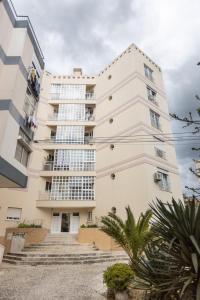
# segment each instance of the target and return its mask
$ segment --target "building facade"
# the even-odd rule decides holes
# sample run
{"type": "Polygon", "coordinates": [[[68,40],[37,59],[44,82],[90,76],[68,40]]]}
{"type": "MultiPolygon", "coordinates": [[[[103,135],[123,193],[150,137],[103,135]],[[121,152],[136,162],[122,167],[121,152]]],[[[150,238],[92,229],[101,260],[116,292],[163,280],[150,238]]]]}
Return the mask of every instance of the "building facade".
{"type": "MultiPolygon", "coordinates": [[[[0,190],[0,236],[4,236],[6,228],[14,226],[21,221],[38,223],[47,228],[53,233],[66,232],[77,233],[81,224],[99,223],[101,217],[111,211],[115,212],[124,218],[125,206],[130,205],[136,216],[148,208],[149,203],[158,198],[165,202],[171,200],[172,196],[176,199],[182,198],[181,187],[174,146],[170,140],[171,130],[167,101],[160,68],[135,45],[131,45],[118,57],[99,74],[92,76],[86,76],[80,68],[75,68],[72,75],[57,75],[44,71],[40,95],[37,107],[37,128],[34,134],[34,140],[31,144],[31,154],[29,155],[27,172],[28,182],[26,188],[4,188],[0,190]]],[[[14,163],[18,165],[18,161],[15,156],[14,163]]]]}
{"type": "Polygon", "coordinates": [[[25,121],[35,117],[37,107],[37,103],[39,99],[39,88],[44,66],[43,56],[28,17],[18,17],[10,1],[4,0],[0,2],[0,188],[7,187],[26,187],[27,181],[27,165],[29,153],[32,151],[30,144],[33,137],[33,126],[25,121]]]}

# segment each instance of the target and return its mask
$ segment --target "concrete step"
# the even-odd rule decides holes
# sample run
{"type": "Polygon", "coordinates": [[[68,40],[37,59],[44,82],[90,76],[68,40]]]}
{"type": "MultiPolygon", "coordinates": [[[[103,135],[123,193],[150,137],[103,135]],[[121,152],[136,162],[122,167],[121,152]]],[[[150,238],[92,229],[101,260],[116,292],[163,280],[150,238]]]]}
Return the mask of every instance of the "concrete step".
{"type": "Polygon", "coordinates": [[[43,258],[55,258],[57,257],[74,259],[79,258],[86,259],[89,257],[95,258],[100,257],[127,257],[127,255],[122,253],[103,252],[90,252],[86,253],[76,253],[74,254],[70,253],[62,254],[64,253],[58,254],[60,253],[55,254],[45,253],[28,253],[24,254],[20,253],[10,253],[3,256],[6,257],[11,257],[24,258],[22,259],[34,257],[43,258]]]}
{"type": "MultiPolygon", "coordinates": [[[[36,261],[34,260],[41,261],[60,261],[58,260],[67,261],[80,261],[91,260],[108,259],[127,259],[127,257],[123,256],[121,256],[115,257],[111,255],[106,255],[108,256],[100,256],[94,257],[96,256],[80,257],[58,257],[60,256],[54,257],[32,257],[20,258],[17,260],[30,261],[36,261]]],[[[11,259],[15,259],[14,257],[11,259]]]]}
{"type": "Polygon", "coordinates": [[[128,262],[128,258],[126,254],[122,253],[102,252],[100,253],[89,253],[87,254],[83,253],[79,255],[80,254],[46,254],[40,253],[42,254],[36,254],[28,253],[25,255],[20,253],[16,253],[8,254],[4,255],[3,262],[12,264],[23,265],[51,265],[74,264],[88,264],[108,262],[114,262],[121,261],[128,262]]]}
{"type": "Polygon", "coordinates": [[[128,259],[107,258],[107,259],[100,258],[95,260],[94,259],[78,261],[76,260],[68,261],[70,260],[62,260],[58,261],[54,260],[51,261],[47,260],[48,261],[40,260],[34,260],[24,261],[25,260],[18,261],[20,260],[3,259],[3,262],[19,265],[36,265],[34,266],[41,265],[62,265],[81,264],[91,264],[109,262],[128,262],[128,259]]]}

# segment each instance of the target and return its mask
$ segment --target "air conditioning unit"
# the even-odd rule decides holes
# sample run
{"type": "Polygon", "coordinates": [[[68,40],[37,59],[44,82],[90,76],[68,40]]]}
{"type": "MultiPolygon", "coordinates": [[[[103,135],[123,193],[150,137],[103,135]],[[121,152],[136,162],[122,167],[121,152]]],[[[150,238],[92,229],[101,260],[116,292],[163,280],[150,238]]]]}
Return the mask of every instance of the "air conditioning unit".
{"type": "Polygon", "coordinates": [[[155,172],[157,173],[154,173],[154,182],[158,182],[162,180],[162,176],[159,172],[155,172]]]}

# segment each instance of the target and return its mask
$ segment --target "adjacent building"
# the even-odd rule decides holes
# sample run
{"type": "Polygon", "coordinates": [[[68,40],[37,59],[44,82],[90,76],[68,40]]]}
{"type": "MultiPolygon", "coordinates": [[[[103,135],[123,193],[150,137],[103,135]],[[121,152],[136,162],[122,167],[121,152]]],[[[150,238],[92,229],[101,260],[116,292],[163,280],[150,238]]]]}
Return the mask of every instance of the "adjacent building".
{"type": "MultiPolygon", "coordinates": [[[[170,139],[171,131],[167,100],[163,84],[161,69],[146,55],[133,44],[119,56],[99,74],[92,76],[88,76],[79,68],[74,68],[73,73],[63,76],[44,72],[42,80],[40,96],[35,98],[26,77],[22,76],[20,66],[14,66],[24,82],[19,88],[21,95],[15,99],[7,95],[0,98],[12,99],[24,119],[25,100],[28,96],[36,100],[37,114],[33,115],[37,121],[33,142],[21,141],[26,131],[19,125],[15,130],[16,134],[13,138],[12,155],[8,151],[4,159],[13,160],[9,162],[28,177],[27,187],[21,188],[4,188],[0,190],[0,236],[4,236],[6,227],[12,227],[20,221],[37,223],[47,228],[53,233],[66,232],[77,233],[81,224],[99,223],[102,215],[106,215],[110,211],[115,212],[123,217],[125,213],[125,206],[130,205],[137,216],[148,208],[148,204],[157,198],[168,201],[172,198],[182,198],[181,187],[174,146],[170,139]],[[30,148],[26,168],[15,152],[19,141],[23,145],[28,144],[30,148]]],[[[43,66],[42,58],[30,42],[27,28],[22,28],[26,32],[27,44],[33,47],[32,55],[27,55],[30,59],[26,64],[26,70],[37,71],[37,79],[41,78],[43,66]]],[[[3,109],[2,114],[7,113],[9,118],[4,128],[9,131],[12,116],[3,109]]],[[[0,8],[9,22],[4,0],[0,8]]],[[[10,138],[7,142],[9,146],[14,132],[11,130],[10,138]]],[[[5,88],[9,79],[4,79],[5,88]]],[[[15,81],[15,87],[20,85],[15,81]]]]}
{"type": "Polygon", "coordinates": [[[10,1],[4,0],[0,2],[0,188],[9,187],[21,187],[25,188],[27,184],[27,169],[28,157],[32,150],[30,145],[33,137],[35,117],[37,105],[39,98],[40,83],[44,66],[43,55],[28,17],[18,17],[10,1]]]}

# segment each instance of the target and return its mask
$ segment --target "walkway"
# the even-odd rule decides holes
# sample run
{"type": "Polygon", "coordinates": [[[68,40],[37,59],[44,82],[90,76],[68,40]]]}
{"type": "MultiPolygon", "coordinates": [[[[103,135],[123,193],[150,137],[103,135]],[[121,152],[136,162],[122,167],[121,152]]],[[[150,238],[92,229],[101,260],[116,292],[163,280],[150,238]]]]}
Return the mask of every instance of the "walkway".
{"type": "Polygon", "coordinates": [[[105,300],[103,294],[107,291],[103,283],[102,275],[104,270],[112,263],[93,264],[85,265],[41,266],[18,266],[2,263],[0,266],[0,300],[61,300],[105,300]]]}

